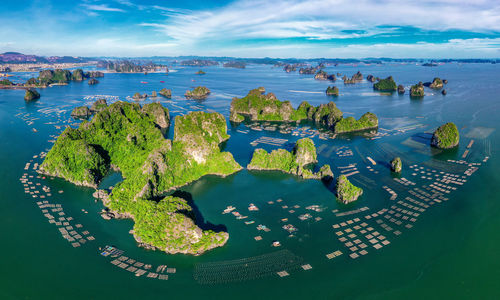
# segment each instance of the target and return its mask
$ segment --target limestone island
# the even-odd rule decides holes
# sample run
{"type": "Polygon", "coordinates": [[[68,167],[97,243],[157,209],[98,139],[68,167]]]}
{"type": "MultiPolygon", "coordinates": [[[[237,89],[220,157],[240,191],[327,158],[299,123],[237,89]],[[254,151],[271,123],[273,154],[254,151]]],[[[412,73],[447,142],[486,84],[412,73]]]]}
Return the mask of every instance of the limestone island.
{"type": "Polygon", "coordinates": [[[164,88],[159,91],[159,94],[165,97],[165,98],[169,98],[170,99],[172,95],[172,91],[169,89],[164,88]]]}
{"type": "Polygon", "coordinates": [[[297,141],[291,153],[284,149],[278,149],[274,150],[269,153],[263,149],[256,149],[253,154],[251,161],[246,168],[252,170],[275,170],[299,176],[306,179],[321,179],[325,181],[329,181],[333,178],[333,174],[329,165],[323,165],[318,172],[315,173],[307,167],[313,164],[317,163],[317,155],[314,143],[310,138],[304,138],[297,141]]]}
{"type": "Polygon", "coordinates": [[[403,85],[399,84],[397,88],[398,94],[403,95],[405,93],[405,89],[403,85]]]}
{"type": "Polygon", "coordinates": [[[36,90],[32,89],[27,89],[25,93],[24,100],[27,101],[31,101],[38,100],[40,97],[40,95],[36,90]]]}
{"type": "Polygon", "coordinates": [[[363,189],[360,188],[353,185],[348,179],[345,175],[340,175],[337,179],[336,188],[337,200],[345,204],[356,201],[363,193],[363,189]]]}
{"type": "Polygon", "coordinates": [[[373,89],[378,91],[387,92],[393,92],[397,90],[397,86],[392,76],[390,76],[385,79],[380,79],[378,82],[373,85],[373,89]]]}
{"type": "Polygon", "coordinates": [[[197,255],[214,248],[224,245],[228,239],[228,233],[202,229],[196,225],[195,215],[192,208],[185,199],[166,195],[169,192],[209,174],[225,176],[238,172],[241,168],[230,152],[221,152],[219,144],[229,138],[225,118],[218,113],[192,112],[184,116],[177,116],[175,120],[174,139],[166,139],[160,129],[168,119],[169,111],[159,103],[152,103],[141,106],[139,104],[117,101],[98,113],[89,121],[83,121],[76,130],[68,126],[58,139],[41,164],[39,172],[46,175],[60,177],[79,185],[96,188],[101,180],[111,170],[120,171],[124,180],[116,184],[110,192],[102,190],[97,191],[107,209],[105,213],[106,217],[127,218],[134,220],[132,234],[140,246],[163,251],[173,254],[180,253],[197,255]]]}
{"type": "Polygon", "coordinates": [[[449,122],[437,128],[432,137],[431,142],[431,146],[441,149],[448,149],[456,147],[459,143],[459,133],[457,127],[453,122],[449,122]]]}
{"type": "Polygon", "coordinates": [[[443,88],[443,79],[442,81],[439,77],[435,77],[432,82],[427,82],[423,85],[433,89],[437,89],[438,90],[443,88]]]}
{"type": "Polygon", "coordinates": [[[424,90],[424,86],[422,82],[419,82],[418,84],[411,86],[410,91],[410,97],[416,98],[420,98],[424,97],[425,94],[424,90]]]}
{"type": "Polygon", "coordinates": [[[202,86],[198,86],[191,91],[186,91],[185,95],[186,99],[189,99],[202,100],[206,99],[211,92],[207,87],[202,86]]]}
{"type": "Polygon", "coordinates": [[[319,80],[325,80],[336,81],[336,78],[334,74],[327,74],[325,71],[321,70],[317,72],[314,78],[314,79],[319,80]]]}
{"type": "Polygon", "coordinates": [[[400,157],[395,157],[390,163],[391,167],[391,171],[398,173],[400,173],[402,170],[402,162],[400,157]]]}
{"type": "Polygon", "coordinates": [[[195,74],[198,75],[205,75],[206,73],[202,70],[197,71],[195,74]]]}
{"type": "Polygon", "coordinates": [[[326,90],[326,94],[330,96],[337,96],[338,98],[339,94],[339,90],[338,87],[334,86],[330,87],[329,85],[326,90]]]}
{"type": "Polygon", "coordinates": [[[354,84],[362,81],[363,80],[363,76],[361,72],[359,71],[350,78],[344,75],[343,80],[344,80],[344,84],[354,84]]]}
{"type": "Polygon", "coordinates": [[[361,116],[358,120],[351,116],[346,118],[343,118],[337,122],[334,126],[334,133],[345,133],[358,131],[362,131],[370,129],[374,129],[378,128],[378,119],[376,115],[370,112],[367,112],[361,116]]]}
{"type": "Polygon", "coordinates": [[[273,93],[265,93],[265,87],[260,87],[250,91],[244,98],[233,98],[230,110],[230,121],[237,123],[244,121],[245,116],[254,121],[298,122],[307,120],[332,129],[336,126],[336,124],[342,122],[342,124],[339,128],[339,132],[349,132],[375,128],[378,127],[378,119],[374,114],[370,113],[365,114],[361,119],[357,121],[352,117],[346,121],[343,121],[343,114],[341,110],[337,108],[336,104],[332,101],[326,104],[322,104],[316,107],[311,105],[305,101],[300,104],[297,109],[294,109],[289,101],[279,101],[273,93]]]}

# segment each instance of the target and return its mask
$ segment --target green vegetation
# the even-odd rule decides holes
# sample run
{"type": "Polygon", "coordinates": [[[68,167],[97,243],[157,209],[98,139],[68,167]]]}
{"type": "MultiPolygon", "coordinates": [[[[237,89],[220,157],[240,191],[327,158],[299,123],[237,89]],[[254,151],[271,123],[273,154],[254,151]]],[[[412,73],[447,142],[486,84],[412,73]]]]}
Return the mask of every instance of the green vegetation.
{"type": "Polygon", "coordinates": [[[391,169],[393,172],[400,173],[402,170],[402,162],[400,157],[396,157],[390,162],[391,168],[391,169]]]}
{"type": "Polygon", "coordinates": [[[433,89],[439,89],[443,88],[443,81],[439,78],[437,77],[433,79],[432,83],[430,83],[429,87],[433,89]]]}
{"type": "Polygon", "coordinates": [[[330,102],[327,104],[322,104],[318,107],[314,107],[305,101],[301,103],[297,109],[294,109],[289,101],[279,101],[273,93],[265,94],[265,89],[262,87],[251,90],[248,95],[242,98],[233,98],[230,111],[230,117],[233,122],[243,121],[242,116],[249,116],[251,120],[268,121],[292,121],[311,120],[323,125],[330,127],[336,122],[342,118],[342,112],[336,106],[334,102],[330,102]]]}
{"type": "Polygon", "coordinates": [[[326,94],[332,96],[339,96],[339,91],[338,87],[334,86],[330,87],[329,85],[326,90],[326,94]]]}
{"type": "Polygon", "coordinates": [[[418,84],[411,86],[410,93],[410,97],[414,97],[419,98],[424,97],[425,93],[424,92],[424,87],[422,82],[419,82],[418,84]]]}
{"type": "Polygon", "coordinates": [[[1,81],[0,79],[0,85],[5,86],[10,86],[14,85],[13,82],[9,81],[11,80],[6,79],[2,79],[1,81]]]}
{"type": "Polygon", "coordinates": [[[382,91],[387,92],[397,91],[397,86],[392,76],[390,76],[385,79],[382,79],[373,85],[374,90],[382,91]]]}
{"type": "Polygon", "coordinates": [[[25,94],[24,99],[26,101],[31,101],[36,100],[40,98],[40,95],[36,90],[32,89],[27,89],[25,94]]]}
{"type": "Polygon", "coordinates": [[[344,118],[336,123],[334,129],[335,133],[343,133],[350,132],[359,131],[376,128],[378,127],[378,119],[376,115],[372,113],[368,112],[361,116],[361,118],[357,120],[353,117],[344,118]]]}
{"type": "Polygon", "coordinates": [[[174,141],[165,139],[157,124],[159,115],[168,114],[168,110],[155,102],[143,107],[136,103],[116,102],[100,112],[89,122],[84,121],[78,129],[67,128],[47,155],[40,168],[40,172],[48,175],[62,177],[76,183],[95,187],[111,166],[121,171],[124,180],[115,186],[109,199],[105,204],[111,211],[134,220],[134,236],[137,241],[170,253],[183,253],[198,254],[224,244],[229,236],[226,232],[203,231],[196,225],[192,211],[185,199],[173,197],[164,197],[165,193],[208,174],[229,175],[241,169],[230,153],[220,151],[219,144],[229,138],[224,117],[217,113],[195,112],[176,118],[174,141]]]}
{"type": "Polygon", "coordinates": [[[85,75],[81,69],[74,70],[71,76],[71,80],[78,81],[83,81],[85,79],[85,75]]]}
{"type": "Polygon", "coordinates": [[[295,146],[292,152],[282,149],[273,150],[269,153],[263,149],[256,149],[253,154],[251,161],[248,165],[247,168],[251,170],[276,170],[291,174],[297,175],[305,178],[324,179],[328,180],[334,177],[329,165],[322,166],[319,172],[315,173],[307,167],[317,163],[317,155],[314,143],[310,138],[304,138],[297,141],[295,146]]]}
{"type": "Polygon", "coordinates": [[[449,122],[437,128],[432,137],[431,141],[431,145],[438,148],[443,149],[447,149],[455,147],[459,144],[459,133],[457,127],[454,123],[449,122]]]}
{"type": "Polygon", "coordinates": [[[91,116],[93,114],[87,106],[81,106],[73,109],[71,113],[71,116],[75,118],[87,118],[91,116]]]}
{"type": "Polygon", "coordinates": [[[171,98],[172,93],[170,89],[168,89],[164,88],[160,90],[159,93],[161,95],[167,98],[171,98]]]}
{"type": "Polygon", "coordinates": [[[207,98],[210,93],[210,90],[206,87],[202,86],[198,86],[191,91],[186,91],[185,96],[187,99],[191,99],[202,100],[207,98]]]}
{"type": "Polygon", "coordinates": [[[90,108],[90,111],[93,113],[97,113],[104,110],[108,107],[106,99],[99,99],[95,101],[90,108]]]}
{"type": "Polygon", "coordinates": [[[336,190],[337,196],[338,201],[339,201],[345,204],[355,201],[362,195],[363,191],[361,188],[355,186],[351,183],[350,182],[345,175],[340,175],[337,180],[336,190]]]}

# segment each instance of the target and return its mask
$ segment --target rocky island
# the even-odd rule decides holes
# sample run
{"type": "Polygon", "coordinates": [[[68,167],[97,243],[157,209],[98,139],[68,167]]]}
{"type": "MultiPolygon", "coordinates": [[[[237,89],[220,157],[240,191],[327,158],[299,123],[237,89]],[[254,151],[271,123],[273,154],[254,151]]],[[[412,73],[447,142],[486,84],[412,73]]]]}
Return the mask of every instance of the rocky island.
{"type": "Polygon", "coordinates": [[[172,95],[172,91],[169,89],[164,88],[159,91],[159,94],[165,97],[165,98],[169,98],[170,99],[172,95]]]}
{"type": "Polygon", "coordinates": [[[149,104],[142,107],[138,104],[118,101],[98,113],[89,122],[85,121],[76,129],[69,127],[61,134],[41,165],[39,172],[49,176],[61,177],[76,184],[96,188],[101,179],[112,169],[120,171],[125,179],[114,187],[108,196],[106,192],[98,193],[105,195],[102,199],[109,212],[106,214],[119,218],[129,218],[134,221],[133,236],[140,245],[170,253],[200,254],[215,247],[223,246],[228,238],[228,233],[203,230],[197,226],[193,211],[186,199],[166,195],[166,193],[209,174],[226,176],[238,171],[241,167],[229,152],[222,152],[219,147],[220,143],[228,139],[226,121],[220,113],[193,112],[186,115],[176,117],[173,140],[165,139],[160,128],[169,125],[166,118],[169,111],[158,103],[149,104]]]}
{"type": "Polygon", "coordinates": [[[317,72],[314,78],[314,79],[319,80],[325,80],[336,81],[336,78],[334,74],[327,74],[325,71],[321,70],[317,72]]]}
{"type": "Polygon", "coordinates": [[[275,170],[299,176],[306,179],[321,179],[327,181],[333,179],[333,174],[329,165],[322,166],[319,171],[315,173],[307,167],[317,163],[317,155],[314,143],[310,138],[304,138],[297,141],[291,153],[284,149],[280,149],[274,150],[269,153],[263,149],[256,149],[253,154],[251,161],[246,168],[252,170],[275,170]]]}
{"type": "Polygon", "coordinates": [[[85,119],[91,116],[92,114],[91,110],[86,106],[80,106],[75,108],[74,108],[71,113],[71,116],[74,118],[85,118],[85,119]]]}
{"type": "Polygon", "coordinates": [[[356,74],[355,74],[350,78],[349,78],[346,76],[343,77],[344,83],[345,84],[354,84],[362,81],[363,80],[363,76],[359,70],[356,74]]]}
{"type": "Polygon", "coordinates": [[[448,149],[456,147],[459,143],[459,133],[457,127],[454,123],[450,122],[437,128],[433,134],[431,141],[431,146],[441,149],[448,149]]]}
{"type": "Polygon", "coordinates": [[[390,76],[385,79],[380,79],[378,82],[373,85],[373,89],[378,91],[387,92],[393,92],[397,90],[397,86],[392,76],[390,76]]]}
{"type": "Polygon", "coordinates": [[[36,90],[32,89],[27,89],[25,93],[24,100],[29,102],[30,101],[38,100],[40,97],[40,95],[36,90]]]}
{"type": "Polygon", "coordinates": [[[422,82],[419,82],[418,84],[411,86],[410,91],[410,97],[416,98],[420,98],[424,97],[425,94],[424,90],[424,86],[422,82]]]}
{"type": "Polygon", "coordinates": [[[439,77],[435,77],[432,82],[427,82],[423,85],[428,87],[430,88],[439,90],[443,88],[443,79],[442,81],[439,77]]]}
{"type": "Polygon", "coordinates": [[[186,99],[189,99],[202,100],[206,99],[211,92],[207,87],[202,86],[198,86],[191,91],[186,91],[185,95],[186,99]]]}
{"type": "Polygon", "coordinates": [[[378,128],[378,119],[376,115],[370,112],[364,114],[357,120],[353,117],[343,118],[337,122],[334,126],[334,133],[345,133],[358,131],[362,131],[370,129],[374,129],[378,128]]]}
{"type": "Polygon", "coordinates": [[[396,157],[390,162],[391,170],[392,171],[398,173],[400,173],[402,170],[402,161],[400,157],[396,157]]]}
{"type": "Polygon", "coordinates": [[[355,201],[363,194],[363,190],[360,188],[353,185],[348,179],[345,175],[340,175],[337,179],[336,188],[337,200],[345,204],[355,201]]]}
{"type": "Polygon", "coordinates": [[[330,96],[339,96],[339,91],[338,87],[334,86],[330,87],[329,85],[326,90],[326,94],[330,96]]]}
{"type": "Polygon", "coordinates": [[[323,125],[331,127],[336,122],[342,118],[342,112],[336,106],[334,102],[331,102],[315,107],[305,101],[301,103],[297,109],[294,109],[289,101],[279,101],[273,93],[269,93],[265,94],[265,88],[261,87],[250,91],[244,98],[233,98],[230,110],[230,120],[234,122],[240,122],[244,120],[244,115],[255,121],[295,121],[310,120],[323,125]]]}

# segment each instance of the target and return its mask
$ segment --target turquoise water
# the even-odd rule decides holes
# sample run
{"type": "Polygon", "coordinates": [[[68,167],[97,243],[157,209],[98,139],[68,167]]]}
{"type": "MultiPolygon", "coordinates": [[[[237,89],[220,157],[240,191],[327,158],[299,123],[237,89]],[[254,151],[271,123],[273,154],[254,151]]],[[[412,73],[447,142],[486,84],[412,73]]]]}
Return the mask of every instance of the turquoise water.
{"type": "MultiPolygon", "coordinates": [[[[309,76],[284,73],[281,69],[252,65],[243,70],[208,67],[204,76],[193,75],[197,68],[178,68],[170,74],[108,74],[95,86],[77,83],[40,90],[42,97],[37,103],[25,104],[22,91],[0,90],[1,191],[3,207],[0,211],[2,267],[0,297],[5,298],[35,298],[77,299],[124,298],[151,296],[221,299],[289,298],[345,299],[498,298],[496,282],[500,275],[498,230],[500,226],[499,182],[497,153],[499,121],[498,66],[482,64],[449,64],[434,68],[397,64],[378,66],[343,66],[327,68],[327,72],[339,72],[350,76],[357,71],[381,77],[392,76],[407,87],[419,81],[430,81],[437,76],[448,79],[447,96],[429,90],[424,100],[410,100],[408,95],[381,95],[373,92],[369,82],[346,86],[339,82],[340,96],[335,101],[342,111],[357,118],[367,111],[376,112],[380,121],[379,135],[374,140],[363,136],[348,136],[325,140],[313,138],[319,153],[319,164],[330,163],[337,177],[346,165],[354,164],[359,173],[349,177],[354,183],[364,188],[365,193],[357,202],[346,206],[337,203],[330,187],[320,182],[273,172],[252,172],[244,170],[227,178],[208,176],[179,190],[179,194],[192,200],[201,224],[226,228],[230,236],[227,245],[197,257],[165,254],[138,248],[129,231],[133,226],[130,220],[104,220],[98,215],[103,206],[93,200],[91,189],[78,187],[59,179],[37,179],[32,166],[41,159],[32,157],[50,148],[52,139],[68,124],[78,125],[68,117],[73,107],[94,102],[87,96],[106,95],[125,100],[136,92],[146,93],[166,87],[173,89],[173,100],[158,98],[175,116],[193,110],[218,111],[228,117],[231,97],[244,95],[252,88],[263,86],[282,100],[290,100],[295,107],[304,99],[315,105],[331,100],[323,94],[329,83],[316,81],[309,76]],[[457,190],[443,196],[450,200],[431,205],[412,222],[406,221],[401,225],[392,224],[384,216],[366,217],[383,209],[411,203],[405,200],[411,189],[435,182],[421,177],[461,169],[460,176],[464,176],[462,166],[446,160],[460,160],[471,138],[474,142],[466,159],[467,163],[482,163],[464,185],[453,185],[457,190]],[[283,267],[290,275],[280,278],[274,271],[262,278],[254,278],[258,272],[234,274],[232,278],[243,281],[204,285],[220,275],[202,276],[199,270],[207,270],[209,263],[248,258],[265,255],[258,270],[271,266],[275,257],[298,259],[300,264],[285,263],[283,267]],[[361,220],[342,228],[351,228],[364,222],[391,242],[377,250],[363,237],[368,254],[352,259],[350,250],[339,240],[333,225],[357,218],[361,220]],[[167,280],[139,277],[110,263],[113,259],[99,255],[99,247],[113,245],[124,251],[127,257],[153,266],[166,265],[177,270],[167,280]],[[78,232],[88,231],[95,239],[75,248],[62,237],[56,225],[49,223],[36,202],[45,200],[61,205],[66,217],[73,217],[72,224],[83,224],[78,232]],[[448,120],[455,122],[460,129],[461,143],[457,150],[441,153],[429,150],[427,133],[448,120]],[[24,192],[20,179],[25,172],[32,183],[50,187],[52,196],[44,199],[35,198],[24,192]],[[404,186],[397,182],[385,165],[396,154],[403,158],[404,170],[400,177],[413,181],[416,186],[404,186]],[[197,85],[205,85],[212,90],[211,96],[202,102],[183,100],[184,91],[197,85]],[[230,204],[249,218],[242,220],[221,212],[230,204]],[[292,223],[298,230],[292,238],[280,227],[292,223]],[[381,187],[387,186],[399,194],[396,200],[390,200],[390,194],[381,187]],[[415,176],[414,163],[429,170],[415,176]],[[319,205],[323,211],[315,212],[304,208],[310,205],[319,205]],[[381,227],[378,219],[395,229],[389,232],[381,227]],[[362,209],[369,208],[343,217],[335,214],[362,209]],[[250,202],[258,206],[259,212],[248,212],[250,202]],[[326,255],[338,250],[343,253],[329,260],[326,255]],[[272,230],[265,232],[255,229],[260,223],[272,230]],[[297,216],[310,213],[312,219],[301,221],[297,216]],[[281,241],[281,248],[270,247],[273,240],[281,241]],[[372,167],[366,156],[375,160],[378,164],[372,167]],[[310,264],[313,269],[303,270],[300,266],[310,264]],[[28,172],[23,167],[33,159],[28,172]],[[244,225],[251,219],[255,224],[244,225]]],[[[243,125],[235,127],[228,123],[229,140],[224,146],[243,167],[249,162],[254,148],[250,143],[263,136],[289,140],[286,147],[301,137],[274,131],[254,131],[243,125]]],[[[120,177],[115,173],[102,184],[113,185],[120,177]]],[[[256,146],[271,150],[277,146],[260,144],[256,146]]]]}

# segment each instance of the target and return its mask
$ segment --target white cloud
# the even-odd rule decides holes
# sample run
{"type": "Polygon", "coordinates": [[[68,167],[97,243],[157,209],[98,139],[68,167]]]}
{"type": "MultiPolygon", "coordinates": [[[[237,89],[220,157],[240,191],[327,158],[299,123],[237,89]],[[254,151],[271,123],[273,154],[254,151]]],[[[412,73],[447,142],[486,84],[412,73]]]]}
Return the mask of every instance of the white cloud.
{"type": "Polygon", "coordinates": [[[109,7],[108,5],[104,4],[95,5],[91,4],[82,4],[82,6],[89,10],[94,11],[113,12],[125,12],[125,10],[119,8],[109,7]]]}
{"type": "MultiPolygon", "coordinates": [[[[204,39],[208,40],[213,39],[235,40],[243,38],[294,38],[301,37],[313,39],[328,39],[369,36],[382,31],[378,26],[391,25],[416,27],[426,30],[443,30],[456,29],[470,31],[500,31],[500,1],[436,0],[406,1],[404,4],[394,0],[377,1],[357,0],[355,4],[349,0],[314,0],[310,1],[282,0],[269,1],[265,0],[241,0],[222,8],[213,10],[186,12],[180,15],[171,14],[164,24],[155,24],[156,28],[173,38],[187,43],[204,39]],[[362,34],[351,33],[346,34],[342,30],[367,30],[362,34]]],[[[383,28],[385,32],[392,28],[383,28]]],[[[149,26],[153,24],[142,24],[149,26]]]]}

